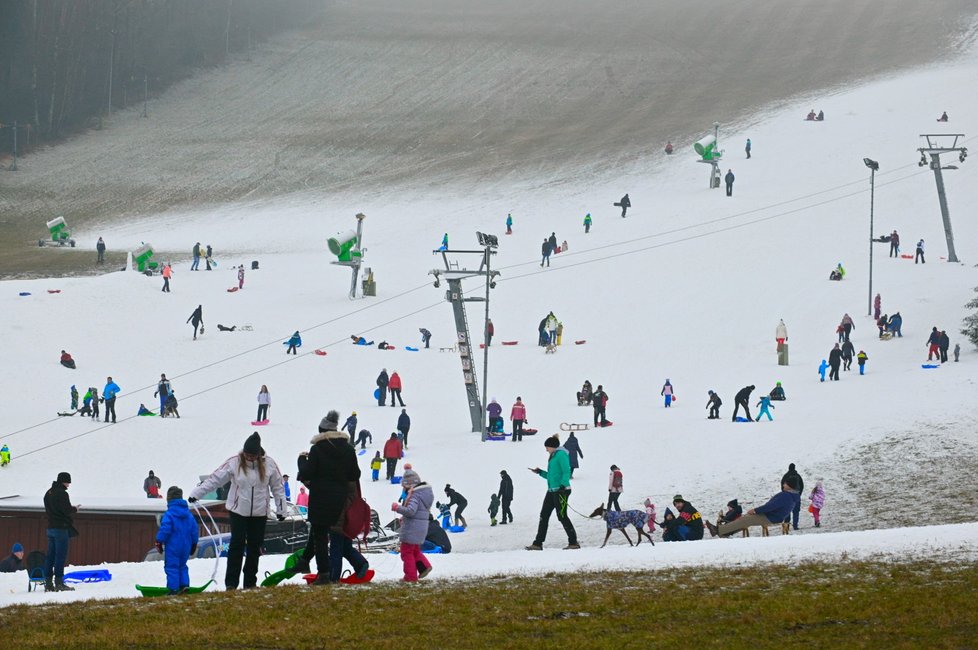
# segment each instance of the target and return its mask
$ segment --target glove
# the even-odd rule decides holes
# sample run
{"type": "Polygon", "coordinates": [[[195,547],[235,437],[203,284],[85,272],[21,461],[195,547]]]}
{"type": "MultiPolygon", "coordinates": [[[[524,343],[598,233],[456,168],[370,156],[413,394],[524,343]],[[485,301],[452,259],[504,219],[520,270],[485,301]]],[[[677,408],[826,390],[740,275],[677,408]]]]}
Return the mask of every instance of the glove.
{"type": "Polygon", "coordinates": [[[399,504],[395,502],[391,504],[391,510],[394,512],[396,512],[399,504]]]}
{"type": "Polygon", "coordinates": [[[157,550],[160,554],[164,554],[164,546],[162,542],[156,541],[155,546],[157,550]]]}
{"type": "Polygon", "coordinates": [[[277,514],[276,516],[278,521],[280,522],[284,522],[286,518],[285,516],[281,514],[277,514]]]}
{"type": "Polygon", "coordinates": [[[190,551],[190,555],[193,556],[196,554],[197,550],[197,544],[193,544],[190,551]]]}
{"type": "Polygon", "coordinates": [[[188,498],[188,502],[191,503],[195,503],[199,500],[195,497],[192,496],[188,498]]]}

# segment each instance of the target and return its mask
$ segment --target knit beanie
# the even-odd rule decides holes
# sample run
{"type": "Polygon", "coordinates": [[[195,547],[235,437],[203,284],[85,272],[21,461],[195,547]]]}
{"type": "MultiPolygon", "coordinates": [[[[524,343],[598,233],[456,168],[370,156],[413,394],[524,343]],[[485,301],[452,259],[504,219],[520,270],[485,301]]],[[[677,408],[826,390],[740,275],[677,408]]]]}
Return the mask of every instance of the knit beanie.
{"type": "Polygon", "coordinates": [[[555,435],[552,435],[545,440],[544,444],[545,448],[559,448],[560,446],[559,438],[555,435]]]}
{"type": "Polygon", "coordinates": [[[406,488],[410,488],[419,484],[421,480],[417,472],[412,469],[405,469],[402,476],[401,485],[406,488]]]}
{"type": "Polygon", "coordinates": [[[734,499],[727,503],[727,506],[732,508],[735,509],[740,506],[737,499],[734,499]]]}
{"type": "Polygon", "coordinates": [[[337,411],[331,410],[321,421],[319,427],[320,431],[337,430],[338,425],[339,415],[337,411]]]}
{"type": "Polygon", "coordinates": [[[686,502],[681,494],[676,494],[673,498],[673,503],[678,502],[676,501],[682,502],[686,502]]]}
{"type": "Polygon", "coordinates": [[[258,432],[253,432],[247,439],[243,447],[244,454],[260,455],[261,451],[261,439],[258,432]]]}
{"type": "Polygon", "coordinates": [[[166,500],[169,501],[183,498],[183,493],[182,489],[177,486],[172,486],[168,488],[166,495],[166,500]]]}
{"type": "Polygon", "coordinates": [[[19,543],[14,543],[11,550],[12,553],[23,552],[23,546],[19,543]]]}
{"type": "Polygon", "coordinates": [[[67,472],[60,472],[57,477],[57,483],[72,483],[71,475],[67,472]]]}

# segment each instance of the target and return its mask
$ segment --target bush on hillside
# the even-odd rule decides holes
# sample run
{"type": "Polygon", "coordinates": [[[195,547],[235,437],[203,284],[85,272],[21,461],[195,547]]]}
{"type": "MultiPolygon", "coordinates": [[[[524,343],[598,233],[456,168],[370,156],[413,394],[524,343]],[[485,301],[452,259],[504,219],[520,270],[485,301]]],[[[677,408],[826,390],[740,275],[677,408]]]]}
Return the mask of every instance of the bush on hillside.
{"type": "MultiPolygon", "coordinates": [[[[978,348],[978,296],[965,305],[966,308],[976,310],[974,313],[966,317],[963,322],[965,328],[960,331],[966,337],[978,348]]],[[[974,289],[978,293],[978,286],[974,289]]]]}

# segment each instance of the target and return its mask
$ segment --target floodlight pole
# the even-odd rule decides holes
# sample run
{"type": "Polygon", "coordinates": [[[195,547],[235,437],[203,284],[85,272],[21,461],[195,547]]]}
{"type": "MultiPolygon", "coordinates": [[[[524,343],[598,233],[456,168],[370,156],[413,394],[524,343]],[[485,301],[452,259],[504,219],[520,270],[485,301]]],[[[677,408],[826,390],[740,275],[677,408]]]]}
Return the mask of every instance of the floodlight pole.
{"type": "MultiPolygon", "coordinates": [[[[942,165],[940,159],[941,153],[948,153],[957,152],[962,163],[967,156],[967,148],[957,146],[958,138],[964,138],[964,134],[921,134],[927,141],[927,147],[918,148],[922,156],[920,166],[926,165],[926,156],[930,155],[930,167],[934,173],[948,251],[947,261],[959,263],[954,246],[953,232],[950,219],[942,172],[942,165]],[[954,138],[950,147],[943,147],[937,146],[936,138],[954,138]]],[[[957,166],[949,166],[948,169],[957,169],[957,166]]]]}
{"type": "Polygon", "coordinates": [[[871,193],[870,216],[869,258],[869,284],[868,307],[868,315],[872,315],[873,311],[873,291],[872,287],[873,271],[874,218],[874,203],[875,173],[879,167],[877,162],[864,157],[864,163],[871,171],[871,193]]]}

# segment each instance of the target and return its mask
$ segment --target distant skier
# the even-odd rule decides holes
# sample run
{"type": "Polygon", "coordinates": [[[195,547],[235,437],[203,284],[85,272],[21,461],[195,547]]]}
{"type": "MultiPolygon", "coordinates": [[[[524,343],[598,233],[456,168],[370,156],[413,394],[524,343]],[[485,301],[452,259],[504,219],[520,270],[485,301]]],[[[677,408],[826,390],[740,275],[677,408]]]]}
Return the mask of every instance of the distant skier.
{"type": "Polygon", "coordinates": [[[202,335],[203,331],[203,327],[202,306],[198,304],[198,306],[186,321],[194,326],[194,331],[193,340],[197,339],[198,327],[202,335]]]}
{"type": "Polygon", "coordinates": [[[512,228],[513,220],[511,214],[508,214],[506,221],[506,227],[507,229],[506,234],[512,234],[512,228]]]}
{"type": "Polygon", "coordinates": [[[622,207],[622,212],[621,217],[625,219],[627,210],[631,205],[629,197],[627,192],[616,205],[622,207]]]}
{"type": "Polygon", "coordinates": [[[732,196],[733,190],[733,185],[735,180],[735,176],[730,168],[724,177],[726,188],[726,193],[727,197],[732,196]]]}
{"type": "Polygon", "coordinates": [[[842,352],[838,343],[836,343],[830,353],[828,358],[830,369],[829,377],[830,381],[839,381],[839,371],[841,364],[842,356],[842,352]]]}
{"type": "Polygon", "coordinates": [[[421,335],[425,348],[429,350],[431,337],[432,336],[431,332],[425,328],[420,328],[419,331],[421,335]]]}
{"type": "Polygon", "coordinates": [[[925,263],[924,252],[924,240],[920,239],[916,245],[915,260],[915,264],[920,263],[922,264],[925,263]]]}
{"type": "Polygon", "coordinates": [[[732,416],[732,421],[736,421],[737,415],[741,406],[744,410],[747,421],[753,421],[749,409],[749,402],[750,396],[755,387],[754,385],[749,385],[741,389],[735,396],[735,409],[732,416]]]}
{"type": "Polygon", "coordinates": [[[585,233],[588,234],[590,230],[592,223],[592,219],[590,213],[586,213],[583,224],[585,229],[585,233]]]}
{"type": "Polygon", "coordinates": [[[542,245],[541,249],[542,255],[542,260],[540,266],[543,267],[545,262],[547,267],[551,266],[550,265],[550,257],[552,250],[550,243],[548,239],[544,239],[542,245]]]}
{"type": "Polygon", "coordinates": [[[706,406],[709,410],[708,419],[719,419],[719,409],[722,404],[722,401],[718,394],[711,390],[708,391],[709,398],[706,406]]]}
{"type": "Polygon", "coordinates": [[[824,382],[826,378],[826,373],[828,369],[828,363],[824,358],[820,364],[818,370],[820,377],[820,381],[824,382]]]}
{"type": "Polygon", "coordinates": [[[746,142],[745,150],[746,154],[746,158],[749,159],[751,158],[751,141],[749,137],[746,142]]]}
{"type": "Polygon", "coordinates": [[[896,230],[894,229],[890,236],[890,251],[889,256],[899,258],[900,238],[896,230]]]}
{"type": "Polygon", "coordinates": [[[386,397],[389,381],[388,373],[384,367],[376,380],[376,384],[378,388],[378,406],[386,406],[386,397]]]}

